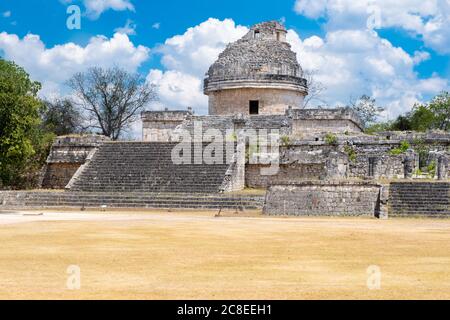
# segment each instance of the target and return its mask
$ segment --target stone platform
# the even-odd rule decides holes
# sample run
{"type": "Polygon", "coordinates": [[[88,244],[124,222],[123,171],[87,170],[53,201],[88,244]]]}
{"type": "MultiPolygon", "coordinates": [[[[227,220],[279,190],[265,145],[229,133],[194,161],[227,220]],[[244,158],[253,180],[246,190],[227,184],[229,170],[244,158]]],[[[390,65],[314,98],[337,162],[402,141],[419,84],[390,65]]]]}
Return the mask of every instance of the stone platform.
{"type": "Polygon", "coordinates": [[[175,164],[172,158],[172,152],[178,144],[174,143],[128,142],[107,142],[101,145],[90,161],[77,174],[70,183],[71,191],[94,192],[160,192],[171,193],[175,192],[186,193],[218,193],[225,179],[226,172],[231,165],[227,162],[226,153],[218,164],[205,164],[200,158],[200,164],[196,164],[198,159],[194,151],[194,144],[189,144],[190,152],[188,164],[175,164]]]}
{"type": "Polygon", "coordinates": [[[133,193],[129,192],[121,193],[94,192],[24,191],[4,191],[0,193],[0,209],[32,209],[55,208],[122,208],[167,209],[197,209],[202,210],[213,209],[236,210],[255,210],[262,209],[264,202],[264,195],[260,194],[247,194],[243,195],[235,194],[210,194],[188,193],[133,193]]]}
{"type": "Polygon", "coordinates": [[[385,215],[381,208],[382,186],[376,183],[371,182],[357,181],[307,181],[294,184],[276,185],[269,187],[266,197],[264,209],[264,214],[275,215],[316,216],[367,216],[378,217],[385,215]]]}
{"type": "Polygon", "coordinates": [[[390,216],[419,216],[442,217],[450,217],[450,182],[399,182],[397,183],[392,183],[390,187],[390,216]]]}

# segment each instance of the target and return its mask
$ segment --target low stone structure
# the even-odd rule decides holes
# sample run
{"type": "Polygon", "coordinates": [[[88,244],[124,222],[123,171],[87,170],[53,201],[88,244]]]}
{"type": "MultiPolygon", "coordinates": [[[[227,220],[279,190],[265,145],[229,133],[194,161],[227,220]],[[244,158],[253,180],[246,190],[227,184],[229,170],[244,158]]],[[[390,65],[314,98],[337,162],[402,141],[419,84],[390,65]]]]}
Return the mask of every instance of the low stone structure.
{"type": "Polygon", "coordinates": [[[279,130],[280,136],[291,136],[295,139],[307,140],[323,139],[323,133],[344,134],[355,134],[362,133],[361,122],[357,115],[351,110],[347,108],[339,109],[308,109],[296,110],[288,108],[284,114],[276,115],[265,115],[251,116],[242,114],[238,114],[225,116],[195,116],[189,111],[176,110],[174,111],[148,111],[142,113],[141,118],[143,125],[143,141],[150,142],[170,142],[183,131],[187,131],[194,137],[194,127],[197,123],[205,134],[208,129],[217,129],[225,136],[240,129],[255,130],[265,129],[266,130],[279,130]]]}
{"type": "Polygon", "coordinates": [[[264,203],[264,195],[255,193],[242,195],[234,194],[203,194],[181,193],[156,193],[116,192],[91,192],[25,191],[0,191],[0,209],[13,210],[21,209],[62,208],[84,209],[93,208],[122,208],[171,209],[175,208],[179,209],[234,210],[232,211],[253,210],[261,210],[264,203]]]}
{"type": "Polygon", "coordinates": [[[167,142],[171,140],[171,136],[176,128],[187,118],[193,114],[190,110],[186,111],[165,111],[161,111],[143,112],[141,116],[142,122],[143,141],[152,142],[167,142]]]}
{"type": "Polygon", "coordinates": [[[309,181],[290,185],[274,185],[270,186],[267,192],[264,209],[264,214],[275,215],[320,216],[367,216],[380,217],[380,199],[381,185],[375,183],[367,182],[340,181],[336,182],[332,181],[326,182],[309,181]]]}
{"type": "Polygon", "coordinates": [[[80,167],[85,162],[87,157],[93,152],[102,144],[110,139],[103,136],[95,135],[71,135],[58,137],[53,144],[44,169],[43,178],[41,184],[43,188],[50,189],[64,189],[74,175],[80,167]]]}
{"type": "Polygon", "coordinates": [[[293,117],[292,135],[297,136],[304,136],[318,134],[316,133],[331,132],[336,134],[343,133],[362,133],[362,126],[361,121],[356,113],[351,108],[338,108],[336,109],[314,109],[292,110],[292,113],[287,113],[293,117]]]}

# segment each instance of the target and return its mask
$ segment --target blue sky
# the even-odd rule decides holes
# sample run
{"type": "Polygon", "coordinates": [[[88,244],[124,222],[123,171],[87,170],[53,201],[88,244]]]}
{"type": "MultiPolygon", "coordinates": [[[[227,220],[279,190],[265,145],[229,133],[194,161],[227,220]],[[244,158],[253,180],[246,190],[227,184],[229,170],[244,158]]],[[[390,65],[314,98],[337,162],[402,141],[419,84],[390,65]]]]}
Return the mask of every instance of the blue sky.
{"type": "Polygon", "coordinates": [[[201,91],[201,81],[204,73],[227,43],[239,39],[252,24],[268,20],[281,20],[289,31],[289,40],[303,68],[314,72],[318,81],[322,82],[327,89],[317,104],[339,105],[347,103],[349,98],[367,94],[373,95],[388,110],[384,116],[391,118],[410,109],[415,102],[426,101],[442,90],[448,90],[450,73],[450,4],[445,0],[407,0],[396,3],[385,0],[324,0],[242,1],[193,0],[189,1],[97,0],[3,0],[0,4],[0,53],[4,58],[13,60],[25,67],[32,77],[44,83],[43,96],[55,96],[68,94],[63,81],[72,74],[93,65],[119,65],[131,71],[138,71],[159,88],[160,101],[151,108],[167,107],[177,109],[192,106],[199,113],[205,113],[207,101],[201,91]],[[68,30],[66,8],[72,4],[78,5],[83,13],[81,30],[68,30]],[[368,21],[373,18],[375,24],[369,26],[368,21]]]}

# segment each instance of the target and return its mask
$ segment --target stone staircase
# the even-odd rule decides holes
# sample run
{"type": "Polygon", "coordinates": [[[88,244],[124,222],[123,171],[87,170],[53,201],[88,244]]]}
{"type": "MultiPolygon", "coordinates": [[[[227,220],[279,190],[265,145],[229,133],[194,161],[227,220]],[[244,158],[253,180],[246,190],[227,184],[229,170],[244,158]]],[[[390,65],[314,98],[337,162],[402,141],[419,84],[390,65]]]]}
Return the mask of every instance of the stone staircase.
{"type": "Polygon", "coordinates": [[[157,192],[174,193],[178,192],[185,193],[218,193],[229,165],[225,161],[226,156],[225,152],[222,164],[194,164],[194,148],[191,144],[191,164],[178,165],[173,163],[171,156],[172,150],[178,143],[138,142],[106,142],[99,149],[81,173],[71,185],[70,190],[74,191],[95,192],[157,192]]]}
{"type": "Polygon", "coordinates": [[[444,216],[450,217],[450,182],[402,182],[400,183],[391,183],[390,188],[390,210],[389,215],[392,216],[435,216],[435,217],[444,216]]]}
{"type": "Polygon", "coordinates": [[[169,209],[198,209],[202,210],[213,209],[236,210],[254,210],[261,209],[264,204],[265,194],[250,194],[246,195],[228,194],[217,194],[149,193],[123,193],[113,192],[109,193],[89,192],[74,192],[68,191],[64,192],[42,191],[11,191],[9,192],[0,192],[0,208],[10,209],[75,208],[135,208],[158,209],[162,208],[169,209]]]}

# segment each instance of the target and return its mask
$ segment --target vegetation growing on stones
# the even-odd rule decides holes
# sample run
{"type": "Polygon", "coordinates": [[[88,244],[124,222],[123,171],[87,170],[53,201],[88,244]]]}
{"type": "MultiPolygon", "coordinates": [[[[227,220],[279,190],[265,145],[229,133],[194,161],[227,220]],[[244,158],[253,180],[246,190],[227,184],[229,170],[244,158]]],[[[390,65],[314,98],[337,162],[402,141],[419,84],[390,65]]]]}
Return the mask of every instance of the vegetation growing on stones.
{"type": "Polygon", "coordinates": [[[357,154],[353,147],[352,147],[349,145],[345,145],[344,147],[344,151],[348,156],[348,157],[351,162],[355,162],[357,157],[357,154]]]}
{"type": "Polygon", "coordinates": [[[289,146],[290,144],[290,137],[286,135],[282,135],[284,136],[281,136],[281,142],[282,146],[289,146]]]}
{"type": "Polygon", "coordinates": [[[237,136],[236,132],[234,132],[227,137],[227,141],[229,141],[236,142],[237,140],[237,136]]]}
{"type": "Polygon", "coordinates": [[[409,142],[405,141],[402,141],[399,147],[392,149],[390,152],[391,155],[398,155],[406,153],[410,147],[410,146],[409,142]]]}
{"type": "Polygon", "coordinates": [[[431,161],[429,165],[427,167],[427,173],[428,173],[430,177],[434,177],[436,173],[437,166],[436,161],[431,161]]]}
{"type": "Polygon", "coordinates": [[[325,142],[330,145],[334,145],[334,146],[338,144],[338,139],[336,135],[329,133],[327,134],[326,134],[325,138],[325,142]]]}

